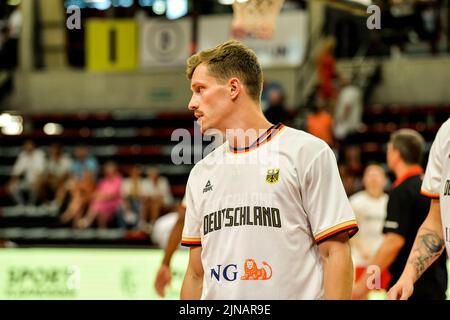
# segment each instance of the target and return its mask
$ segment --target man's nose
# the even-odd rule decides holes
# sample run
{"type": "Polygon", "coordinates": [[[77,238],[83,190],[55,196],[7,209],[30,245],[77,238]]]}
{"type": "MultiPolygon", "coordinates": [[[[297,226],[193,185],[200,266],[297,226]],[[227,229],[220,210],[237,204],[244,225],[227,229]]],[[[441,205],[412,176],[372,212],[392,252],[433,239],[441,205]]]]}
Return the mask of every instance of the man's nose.
{"type": "Polygon", "coordinates": [[[197,109],[198,109],[198,102],[197,100],[193,95],[190,101],[189,100],[188,109],[192,111],[193,111],[197,109]]]}

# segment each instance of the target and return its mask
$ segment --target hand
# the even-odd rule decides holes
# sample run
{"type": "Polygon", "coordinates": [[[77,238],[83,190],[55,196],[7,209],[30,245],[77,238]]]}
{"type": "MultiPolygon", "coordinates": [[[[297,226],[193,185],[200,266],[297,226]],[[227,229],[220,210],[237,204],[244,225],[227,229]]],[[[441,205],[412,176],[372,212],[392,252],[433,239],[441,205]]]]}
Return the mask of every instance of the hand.
{"type": "Polygon", "coordinates": [[[413,293],[414,287],[414,283],[413,281],[406,278],[401,277],[393,287],[388,291],[387,295],[387,299],[390,300],[407,300],[413,293]]]}
{"type": "Polygon", "coordinates": [[[154,286],[157,293],[160,297],[164,298],[165,294],[165,287],[171,283],[171,275],[170,268],[166,265],[162,264],[159,269],[155,280],[154,286]]]}

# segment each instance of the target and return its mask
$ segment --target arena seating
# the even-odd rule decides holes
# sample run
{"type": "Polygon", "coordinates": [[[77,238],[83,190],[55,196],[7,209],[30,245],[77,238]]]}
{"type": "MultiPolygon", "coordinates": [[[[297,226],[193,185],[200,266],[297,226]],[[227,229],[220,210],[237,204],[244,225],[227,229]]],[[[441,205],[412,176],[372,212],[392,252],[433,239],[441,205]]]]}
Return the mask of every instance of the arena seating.
{"type": "MultiPolygon", "coordinates": [[[[184,195],[187,178],[193,164],[175,166],[171,159],[172,147],[180,142],[170,140],[174,129],[183,128],[194,134],[194,119],[190,112],[154,113],[122,111],[101,113],[24,114],[25,132],[18,136],[0,136],[2,142],[0,150],[0,238],[9,239],[21,245],[81,245],[94,243],[100,245],[128,245],[147,246],[151,243],[148,235],[137,232],[127,232],[119,229],[101,230],[92,229],[86,230],[74,230],[60,225],[58,221],[58,213],[39,207],[13,207],[11,201],[6,194],[5,185],[8,180],[12,166],[25,139],[31,138],[41,147],[45,149],[50,143],[57,142],[62,144],[66,152],[70,152],[78,144],[88,145],[101,164],[111,159],[118,163],[122,172],[126,174],[131,164],[156,165],[169,180],[174,196],[179,199],[184,195]],[[43,130],[44,125],[51,122],[61,124],[64,129],[63,134],[50,136],[45,134],[43,130]]],[[[385,162],[385,152],[390,133],[400,128],[414,128],[422,133],[430,146],[439,127],[450,115],[450,106],[428,106],[370,105],[364,111],[363,121],[366,126],[360,131],[359,138],[361,149],[361,161],[363,165],[371,161],[385,162]]]]}

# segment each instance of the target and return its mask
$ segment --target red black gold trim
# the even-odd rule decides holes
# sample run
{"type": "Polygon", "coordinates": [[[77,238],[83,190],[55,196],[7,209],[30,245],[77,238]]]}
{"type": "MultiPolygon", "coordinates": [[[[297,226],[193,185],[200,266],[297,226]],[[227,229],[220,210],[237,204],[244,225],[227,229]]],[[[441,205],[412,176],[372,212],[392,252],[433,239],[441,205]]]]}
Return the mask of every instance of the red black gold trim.
{"type": "Polygon", "coordinates": [[[181,245],[186,247],[190,247],[201,246],[201,238],[187,237],[182,236],[181,245]]]}
{"type": "Polygon", "coordinates": [[[319,244],[334,236],[343,232],[348,232],[348,234],[349,238],[350,238],[355,235],[358,231],[358,226],[356,220],[351,220],[337,225],[322,232],[315,236],[316,243],[319,244]]]}
{"type": "Polygon", "coordinates": [[[230,147],[230,150],[234,153],[238,154],[239,153],[244,153],[255,149],[264,144],[268,142],[276,135],[285,127],[282,123],[278,123],[278,124],[271,127],[263,134],[252,144],[248,147],[242,148],[238,148],[230,147]]]}
{"type": "Polygon", "coordinates": [[[440,199],[440,195],[438,194],[434,194],[430,193],[425,190],[422,189],[420,193],[424,196],[431,199],[440,199]]]}

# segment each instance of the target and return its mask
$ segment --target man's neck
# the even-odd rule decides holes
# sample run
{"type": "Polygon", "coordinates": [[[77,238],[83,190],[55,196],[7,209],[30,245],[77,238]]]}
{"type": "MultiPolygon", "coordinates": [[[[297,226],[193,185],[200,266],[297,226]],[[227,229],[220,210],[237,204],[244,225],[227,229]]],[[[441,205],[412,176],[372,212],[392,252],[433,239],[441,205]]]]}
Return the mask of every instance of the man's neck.
{"type": "Polygon", "coordinates": [[[238,118],[233,121],[233,124],[227,127],[225,131],[226,138],[232,148],[244,148],[248,147],[252,144],[273,125],[265,118],[262,112],[257,111],[255,112],[249,112],[238,118]]]}
{"type": "Polygon", "coordinates": [[[399,163],[397,167],[394,171],[395,175],[397,179],[401,178],[406,175],[408,171],[410,171],[412,167],[416,167],[418,165],[416,164],[407,164],[403,162],[404,163],[399,163]]]}

